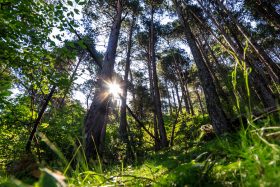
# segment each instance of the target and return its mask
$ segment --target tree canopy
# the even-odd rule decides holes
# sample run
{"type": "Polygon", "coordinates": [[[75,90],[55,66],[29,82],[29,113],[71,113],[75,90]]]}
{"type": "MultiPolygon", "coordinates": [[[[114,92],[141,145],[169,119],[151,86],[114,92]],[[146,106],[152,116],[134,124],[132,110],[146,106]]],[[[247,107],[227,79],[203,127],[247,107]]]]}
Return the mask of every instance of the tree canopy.
{"type": "Polygon", "coordinates": [[[0,1],[0,186],[102,186],[110,185],[145,186],[278,186],[280,182],[279,169],[279,152],[280,46],[280,4],[278,0],[234,0],[230,1],[214,0],[17,0],[0,1]]]}

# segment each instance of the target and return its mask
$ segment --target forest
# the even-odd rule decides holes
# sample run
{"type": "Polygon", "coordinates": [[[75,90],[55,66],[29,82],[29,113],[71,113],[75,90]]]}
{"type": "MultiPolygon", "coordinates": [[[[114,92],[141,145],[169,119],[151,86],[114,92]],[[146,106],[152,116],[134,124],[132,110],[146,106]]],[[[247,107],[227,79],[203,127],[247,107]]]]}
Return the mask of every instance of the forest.
{"type": "Polygon", "coordinates": [[[280,0],[0,0],[0,187],[11,187],[140,186],[274,186],[280,186],[280,0]]]}

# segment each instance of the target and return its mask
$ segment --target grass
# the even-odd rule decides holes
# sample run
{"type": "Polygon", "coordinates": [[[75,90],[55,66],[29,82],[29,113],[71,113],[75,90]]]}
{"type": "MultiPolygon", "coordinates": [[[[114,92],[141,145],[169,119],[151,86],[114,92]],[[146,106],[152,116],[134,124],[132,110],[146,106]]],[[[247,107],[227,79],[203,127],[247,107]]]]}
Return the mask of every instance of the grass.
{"type": "MultiPolygon", "coordinates": [[[[71,168],[71,163],[68,162],[64,168],[65,181],[70,186],[116,186],[120,185],[131,186],[212,186],[279,186],[280,182],[280,150],[279,146],[280,140],[279,131],[279,127],[276,122],[269,118],[250,125],[247,129],[243,129],[238,132],[218,137],[208,141],[204,141],[196,131],[193,141],[180,141],[187,134],[182,130],[176,137],[174,146],[156,153],[151,152],[142,158],[143,162],[135,163],[131,165],[125,164],[121,161],[102,166],[103,170],[101,172],[99,162],[97,162],[90,167],[84,158],[83,149],[79,146],[77,151],[71,160],[77,163],[75,168],[71,168]]],[[[43,169],[44,174],[34,186],[45,187],[51,180],[56,186],[63,182],[63,174],[49,170],[43,169]]],[[[0,179],[0,186],[25,186],[22,182],[9,177],[2,172],[0,179]]],[[[198,119],[193,119],[186,125],[189,130],[191,125],[198,126],[195,122],[202,121],[198,119]]]]}
{"type": "MultiPolygon", "coordinates": [[[[118,165],[108,166],[101,178],[99,182],[103,181],[103,185],[147,186],[145,185],[160,186],[251,186],[278,186],[280,183],[280,178],[279,137],[270,138],[266,135],[273,133],[266,130],[264,133],[258,125],[263,127],[264,124],[274,126],[270,123],[266,119],[260,122],[255,127],[251,126],[247,129],[243,129],[236,133],[218,138],[208,141],[192,141],[191,146],[186,142],[177,140],[174,147],[155,153],[150,153],[142,164],[125,166],[118,165]]],[[[92,177],[82,181],[81,186],[99,184],[92,177]]],[[[76,182],[69,185],[78,186],[76,182]]],[[[93,176],[100,176],[93,172],[93,176]]],[[[275,131],[280,130],[271,128],[275,131]]],[[[75,177],[71,180],[75,181],[75,177]]],[[[198,140],[201,137],[197,136],[198,140]]]]}

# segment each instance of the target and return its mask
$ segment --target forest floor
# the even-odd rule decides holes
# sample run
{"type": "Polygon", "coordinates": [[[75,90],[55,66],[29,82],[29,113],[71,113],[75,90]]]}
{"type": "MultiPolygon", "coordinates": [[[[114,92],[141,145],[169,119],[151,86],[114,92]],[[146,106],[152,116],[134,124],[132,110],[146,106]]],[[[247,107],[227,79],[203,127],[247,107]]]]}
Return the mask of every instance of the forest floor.
{"type": "MultiPolygon", "coordinates": [[[[188,135],[183,131],[179,133],[174,146],[155,153],[151,151],[144,157],[130,165],[122,162],[118,162],[108,165],[96,162],[95,167],[91,169],[82,169],[82,163],[75,169],[70,169],[66,172],[60,174],[47,169],[42,169],[43,174],[38,181],[33,185],[38,187],[57,186],[95,186],[280,186],[280,139],[279,132],[280,128],[275,121],[266,119],[255,124],[251,124],[247,129],[243,129],[238,132],[220,137],[214,137],[210,140],[205,140],[201,134],[197,136],[191,141],[181,141],[186,140],[188,135]]],[[[21,181],[3,174],[0,178],[0,186],[30,186],[23,183],[29,180],[24,179],[21,181]]]]}

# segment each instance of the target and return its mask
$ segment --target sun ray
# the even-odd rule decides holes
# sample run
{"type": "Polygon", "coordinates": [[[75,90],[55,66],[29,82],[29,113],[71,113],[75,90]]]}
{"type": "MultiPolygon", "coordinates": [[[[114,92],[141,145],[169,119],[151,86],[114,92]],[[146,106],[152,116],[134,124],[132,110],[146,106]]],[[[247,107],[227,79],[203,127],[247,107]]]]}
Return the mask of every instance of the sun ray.
{"type": "Polygon", "coordinates": [[[122,90],[120,86],[116,81],[111,81],[113,82],[106,82],[108,88],[108,92],[115,98],[118,98],[119,96],[122,92],[122,90]]]}

